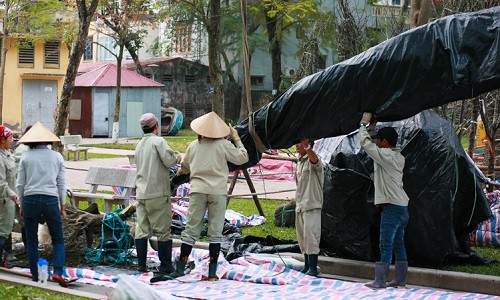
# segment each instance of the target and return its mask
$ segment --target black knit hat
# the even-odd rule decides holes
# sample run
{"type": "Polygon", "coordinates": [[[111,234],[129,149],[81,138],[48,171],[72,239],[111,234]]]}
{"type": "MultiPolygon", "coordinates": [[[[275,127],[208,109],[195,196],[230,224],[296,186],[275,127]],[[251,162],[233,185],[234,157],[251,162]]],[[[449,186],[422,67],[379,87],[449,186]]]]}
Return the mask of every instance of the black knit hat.
{"type": "Polygon", "coordinates": [[[398,133],[397,132],[394,128],[390,127],[383,127],[377,131],[377,134],[372,138],[382,140],[384,139],[388,141],[391,146],[396,146],[398,137],[398,133]]]}

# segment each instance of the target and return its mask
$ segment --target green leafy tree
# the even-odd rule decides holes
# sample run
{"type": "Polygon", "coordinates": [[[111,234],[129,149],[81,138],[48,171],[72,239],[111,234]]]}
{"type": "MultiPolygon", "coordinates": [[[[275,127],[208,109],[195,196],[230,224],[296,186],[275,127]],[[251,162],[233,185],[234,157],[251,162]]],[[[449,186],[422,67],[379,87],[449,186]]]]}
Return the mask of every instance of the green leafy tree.
{"type": "Polygon", "coordinates": [[[173,26],[182,22],[189,26],[196,24],[201,24],[206,32],[208,37],[208,50],[209,72],[211,84],[213,88],[212,97],[212,110],[217,113],[220,117],[224,119],[224,94],[223,75],[221,63],[221,52],[220,47],[221,39],[220,35],[221,27],[221,19],[222,9],[220,0],[177,0],[175,1],[167,0],[163,8],[160,12],[160,18],[170,19],[170,25],[173,26]]]}
{"type": "Polygon", "coordinates": [[[312,0],[296,0],[292,1],[284,0],[263,0],[262,3],[257,3],[253,6],[253,10],[260,13],[264,19],[269,46],[268,50],[271,56],[271,68],[273,87],[279,94],[280,91],[281,75],[282,65],[281,58],[284,39],[295,28],[299,26],[306,26],[316,12],[319,2],[312,0]]]}
{"type": "Polygon", "coordinates": [[[142,40],[146,33],[143,26],[152,20],[149,13],[149,9],[150,5],[149,1],[139,0],[126,0],[117,2],[113,0],[101,0],[100,8],[97,15],[99,22],[96,23],[96,30],[110,37],[114,40],[114,44],[118,49],[117,54],[113,49],[109,49],[103,45],[99,45],[104,48],[116,58],[117,64],[117,70],[115,102],[112,132],[112,143],[118,143],[120,113],[121,105],[121,69],[124,51],[125,47],[133,58],[139,73],[143,73],[137,53],[137,51],[142,44],[142,40]]]}
{"type": "MultiPolygon", "coordinates": [[[[71,44],[74,38],[74,26],[70,3],[65,1],[51,0],[47,0],[35,2],[18,0],[3,0],[3,32],[0,56],[0,123],[3,122],[2,116],[3,112],[3,86],[4,82],[6,54],[9,51],[7,42],[13,34],[34,45],[55,40],[60,41],[67,45],[71,44]]],[[[13,46],[20,47],[22,43],[18,42],[13,46]]]]}
{"type": "MultiPolygon", "coordinates": [[[[74,89],[74,84],[77,74],[78,68],[86,46],[86,42],[90,26],[91,21],[94,20],[94,16],[99,0],[76,0],[76,6],[78,14],[78,28],[73,45],[71,49],[69,63],[67,69],[58,110],[55,128],[55,132],[56,136],[60,136],[64,134],[68,120],[70,100],[74,89]]],[[[59,142],[56,145],[58,151],[62,152],[62,148],[59,142]]]]}

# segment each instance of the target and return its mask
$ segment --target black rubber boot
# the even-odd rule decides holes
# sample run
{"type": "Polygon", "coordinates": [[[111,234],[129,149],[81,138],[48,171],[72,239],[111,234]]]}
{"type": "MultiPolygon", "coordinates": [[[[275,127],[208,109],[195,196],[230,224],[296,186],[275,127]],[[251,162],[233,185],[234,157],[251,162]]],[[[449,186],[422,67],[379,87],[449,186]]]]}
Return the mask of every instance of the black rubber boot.
{"type": "Polygon", "coordinates": [[[386,281],[388,274],[389,267],[389,263],[381,262],[376,262],[375,267],[375,280],[372,282],[365,284],[365,286],[375,289],[381,289],[386,288],[386,281]]]}
{"type": "Polygon", "coordinates": [[[308,257],[309,269],[306,273],[307,275],[314,276],[316,277],[318,274],[317,266],[318,260],[318,254],[310,254],[308,257]]]}
{"type": "Polygon", "coordinates": [[[172,265],[172,240],[171,240],[163,242],[159,241],[158,242],[158,254],[160,262],[160,266],[158,268],[159,273],[165,274],[169,274],[175,271],[172,265]]]}
{"type": "Polygon", "coordinates": [[[168,276],[174,278],[180,277],[185,275],[185,270],[189,255],[191,253],[192,247],[192,246],[188,244],[182,243],[181,247],[181,251],[179,260],[176,261],[176,270],[168,276]]]}
{"type": "Polygon", "coordinates": [[[210,261],[209,266],[208,281],[216,281],[219,279],[216,274],[218,259],[218,258],[220,251],[220,243],[210,243],[209,246],[209,251],[210,261]]]}
{"type": "Polygon", "coordinates": [[[309,268],[309,256],[308,254],[304,254],[304,265],[303,269],[300,270],[300,272],[305,274],[306,273],[308,272],[309,268]]]}
{"type": "Polygon", "coordinates": [[[2,237],[0,237],[0,266],[3,267],[7,267],[6,264],[6,263],[3,258],[3,250],[6,242],[6,238],[2,237]]]}
{"type": "Polygon", "coordinates": [[[387,287],[405,287],[406,283],[406,278],[408,267],[408,262],[406,261],[396,261],[395,264],[395,276],[394,280],[387,284],[387,287]]]}
{"type": "Polygon", "coordinates": [[[136,239],[135,242],[136,249],[138,262],[138,271],[142,273],[147,272],[148,272],[148,269],[146,264],[147,258],[147,246],[148,240],[146,239],[136,239]]]}

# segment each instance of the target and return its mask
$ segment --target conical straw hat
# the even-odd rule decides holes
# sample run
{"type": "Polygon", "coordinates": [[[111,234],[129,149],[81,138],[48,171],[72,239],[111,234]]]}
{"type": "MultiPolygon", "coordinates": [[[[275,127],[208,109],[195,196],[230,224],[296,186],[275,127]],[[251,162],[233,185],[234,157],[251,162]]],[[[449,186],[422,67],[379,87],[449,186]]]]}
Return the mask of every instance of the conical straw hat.
{"type": "Polygon", "coordinates": [[[32,126],[21,138],[18,143],[31,143],[52,142],[57,142],[61,140],[46,127],[45,127],[42,123],[38,122],[32,126]]]}
{"type": "Polygon", "coordinates": [[[190,125],[191,129],[200,135],[205,137],[212,138],[222,138],[226,136],[230,133],[229,127],[224,122],[216,113],[212,111],[212,112],[206,114],[193,120],[190,125]]]}

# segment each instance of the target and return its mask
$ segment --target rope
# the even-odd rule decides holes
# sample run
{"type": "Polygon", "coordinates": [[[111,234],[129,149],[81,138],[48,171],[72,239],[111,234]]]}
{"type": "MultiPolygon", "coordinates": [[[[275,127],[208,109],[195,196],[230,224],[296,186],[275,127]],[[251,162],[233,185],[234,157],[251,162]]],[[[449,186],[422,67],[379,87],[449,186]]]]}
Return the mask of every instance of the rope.
{"type": "Polygon", "coordinates": [[[281,213],[281,224],[283,225],[285,222],[284,217],[285,213],[295,212],[295,210],[291,209],[289,209],[285,210],[285,204],[282,208],[281,213]]]}
{"type": "Polygon", "coordinates": [[[112,262],[112,265],[127,262],[130,253],[129,246],[131,243],[131,237],[128,233],[129,231],[129,227],[118,215],[121,209],[105,214],[102,221],[101,234],[101,243],[100,247],[95,249],[89,248],[87,249],[86,258],[88,262],[100,262],[104,260],[108,260],[112,262]],[[105,240],[105,230],[107,227],[111,232],[111,239],[105,240]],[[116,248],[106,247],[106,245],[116,245],[116,248]]]}
{"type": "Polygon", "coordinates": [[[253,120],[252,105],[250,75],[250,69],[249,54],[247,32],[247,5],[246,0],[241,0],[242,31],[243,64],[244,70],[243,74],[244,82],[244,86],[245,96],[247,104],[248,114],[248,128],[249,132],[252,137],[257,148],[261,153],[265,152],[267,149],[262,142],[260,138],[255,131],[254,123],[253,120]]]}

